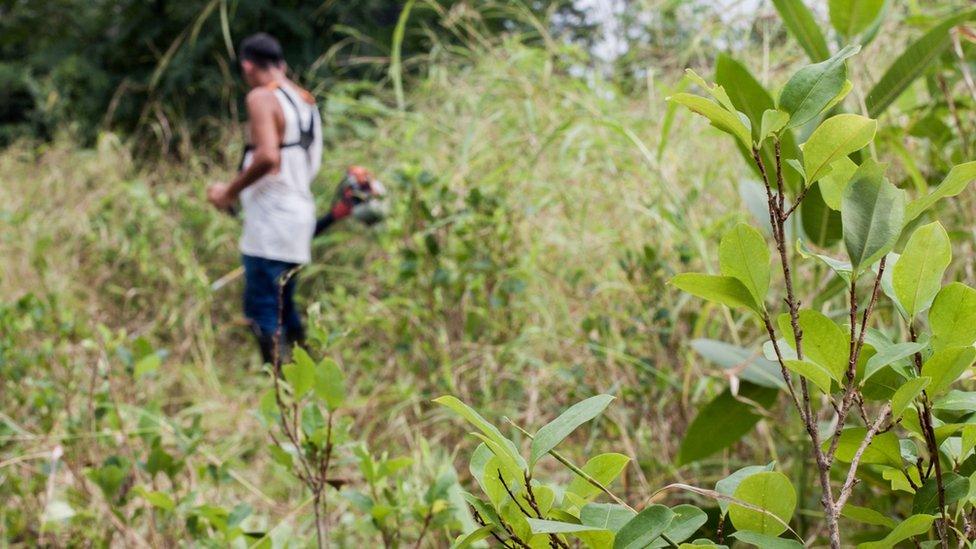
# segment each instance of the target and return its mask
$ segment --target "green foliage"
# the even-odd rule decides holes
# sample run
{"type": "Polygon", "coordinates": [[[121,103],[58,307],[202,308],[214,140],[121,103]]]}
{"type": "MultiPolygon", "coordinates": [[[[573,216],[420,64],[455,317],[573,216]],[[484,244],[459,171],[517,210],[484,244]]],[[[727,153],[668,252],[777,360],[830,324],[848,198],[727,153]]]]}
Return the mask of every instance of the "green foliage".
{"type": "Polygon", "coordinates": [[[762,308],[770,283],[770,253],[764,238],[757,230],[746,224],[740,223],[724,235],[719,246],[719,260],[723,275],[737,279],[747,288],[757,304],[762,308]]]}
{"type": "MultiPolygon", "coordinates": [[[[492,23],[518,17],[519,5],[416,4],[404,21],[398,69],[367,60],[390,56],[389,33],[349,38],[364,25],[343,29],[334,51],[304,78],[325,91],[329,174],[358,154],[383,174],[396,200],[386,226],[367,231],[338,229],[315,245],[316,260],[301,273],[311,349],[261,376],[244,328],[225,321],[237,315],[236,283],[215,290],[210,281],[235,266],[234,223],[199,204],[201,181],[228,176],[200,153],[186,156],[186,165],[135,165],[110,135],[94,150],[76,151],[68,141],[21,145],[0,154],[0,291],[0,497],[10,502],[0,514],[0,528],[13,544],[259,546],[308,545],[319,523],[334,546],[530,545],[687,547],[830,545],[834,515],[841,545],[876,547],[960,542],[972,509],[976,393],[971,391],[973,282],[965,262],[971,213],[963,193],[972,177],[965,129],[971,104],[961,62],[945,47],[869,138],[831,123],[844,109],[860,112],[845,71],[875,58],[827,61],[790,77],[789,44],[774,24],[723,30],[721,39],[744,60],[769,52],[761,74],[780,102],[739,62],[721,55],[715,67],[717,87],[688,75],[704,96],[684,102],[700,105],[735,134],[725,147],[696,132],[702,125],[664,122],[656,93],[693,91],[668,70],[714,57],[674,55],[635,94],[631,77],[588,70],[593,59],[527,20],[495,38],[492,23]],[[390,97],[376,82],[338,82],[362,71],[394,76],[390,97]],[[674,286],[734,308],[706,307],[664,285],[675,273],[674,286]],[[891,190],[914,197],[899,220],[891,190]],[[671,133],[676,142],[654,154],[653,136],[671,133]],[[474,427],[457,429],[440,420],[449,411],[474,427]],[[748,204],[758,231],[735,208],[737,195],[748,204]],[[834,508],[824,506],[823,482],[832,486],[834,508]],[[514,426],[539,423],[535,435],[514,426]]],[[[223,19],[233,35],[252,2],[216,2],[171,56],[152,28],[141,54],[157,91],[121,91],[119,128],[132,118],[132,98],[155,92],[145,122],[166,142],[207,93],[232,108],[233,87],[202,91],[187,83],[171,109],[171,81],[191,52],[226,64],[223,19]]],[[[0,77],[16,80],[0,113],[27,111],[59,86],[104,90],[95,64],[75,58],[55,75],[0,68],[0,77]]],[[[842,43],[867,43],[876,33],[875,3],[832,2],[830,14],[842,43]]],[[[888,20],[871,56],[892,52],[930,9],[890,5],[888,20]]],[[[104,92],[85,99],[57,96],[39,124],[104,116],[104,92]]],[[[701,4],[675,4],[648,23],[649,33],[701,20],[684,16],[701,4]]],[[[815,63],[831,56],[817,26],[806,44],[815,63]]],[[[775,2],[784,17],[817,22],[802,3],[775,2]]],[[[309,38],[297,60],[323,55],[309,38]]],[[[297,30],[322,21],[272,22],[297,30]]],[[[695,28],[709,48],[720,39],[695,28]]]]}
{"type": "Polygon", "coordinates": [[[845,246],[856,276],[893,249],[901,233],[904,217],[905,193],[895,187],[882,176],[874,173],[865,173],[862,177],[855,173],[854,180],[845,190],[842,200],[842,215],[845,246]]]}
{"type": "Polygon", "coordinates": [[[800,127],[827,110],[850,90],[847,75],[846,60],[860,51],[860,46],[848,46],[827,60],[822,62],[805,67],[796,72],[786,84],[780,94],[778,103],[779,107],[789,115],[788,127],[800,127]]]}
{"type": "Polygon", "coordinates": [[[953,167],[942,181],[929,194],[909,202],[906,208],[905,223],[915,220],[923,212],[927,210],[942,199],[959,195],[976,177],[976,162],[968,162],[953,167]]]}
{"type": "MultiPolygon", "coordinates": [[[[705,522],[705,513],[692,505],[682,505],[671,509],[663,505],[650,505],[637,514],[608,489],[628,461],[626,457],[615,454],[596,456],[580,469],[552,449],[585,422],[599,415],[613,399],[608,395],[599,395],[575,404],[532,436],[531,458],[527,461],[518,454],[514,458],[505,445],[496,443],[491,439],[502,436],[499,430],[476,412],[452,397],[440,397],[434,401],[449,408],[483,433],[490,433],[476,449],[470,460],[471,472],[488,501],[469,494],[466,498],[477,520],[496,539],[506,546],[510,542],[518,546],[554,545],[564,547],[568,538],[576,538],[589,547],[656,547],[683,541],[691,537],[705,522]],[[576,476],[568,489],[541,483],[533,477],[534,464],[545,454],[551,455],[576,476]],[[591,503],[590,499],[601,494],[611,497],[616,503],[591,503]],[[581,490],[582,483],[590,486],[581,490]]],[[[484,530],[475,530],[456,542],[460,547],[476,538],[483,539],[484,530]]]]}
{"type": "Polygon", "coordinates": [[[729,507],[729,517],[737,529],[750,531],[765,535],[777,536],[786,530],[796,508],[796,493],[788,478],[780,472],[770,471],[755,473],[744,478],[736,488],[732,496],[735,500],[729,507]],[[738,502],[746,503],[748,507],[738,502]]]}
{"type": "Polygon", "coordinates": [[[776,8],[785,25],[811,59],[816,62],[827,59],[830,55],[824,35],[809,9],[802,0],[773,0],[773,4],[776,8]]]}
{"type": "Polygon", "coordinates": [[[530,469],[541,458],[546,455],[557,446],[560,442],[584,423],[600,415],[613,399],[611,395],[599,395],[583,401],[569,408],[554,420],[540,429],[533,438],[529,463],[530,469]]]}
{"type": "Polygon", "coordinates": [[[879,18],[887,0],[829,0],[829,15],[832,26],[845,38],[852,38],[866,30],[879,18]]]}
{"type": "Polygon", "coordinates": [[[759,313],[762,306],[756,300],[753,294],[740,279],[730,276],[720,276],[695,273],[684,273],[675,276],[670,282],[676,287],[693,295],[728,306],[732,308],[743,307],[759,313]]]}
{"type": "Polygon", "coordinates": [[[931,28],[921,37],[907,47],[886,70],[879,80],[868,92],[865,99],[868,115],[876,118],[883,112],[918,78],[930,67],[950,45],[950,30],[957,25],[974,17],[976,10],[967,10],[948,17],[931,28]]]}
{"type": "Polygon", "coordinates": [[[921,375],[931,377],[931,382],[928,389],[929,394],[937,395],[947,390],[952,383],[965,371],[971,366],[976,358],[976,348],[967,346],[963,347],[946,347],[934,353],[922,366],[921,375]]]}
{"type": "Polygon", "coordinates": [[[969,346],[976,341],[976,291],[962,283],[954,282],[940,289],[935,298],[928,318],[933,336],[933,348],[938,349],[957,346],[969,346]]]}
{"type": "Polygon", "coordinates": [[[874,137],[877,126],[876,121],[854,114],[839,114],[826,120],[815,129],[806,142],[803,149],[803,170],[806,181],[811,185],[829,172],[831,164],[845,156],[864,148],[874,137]]]}
{"type": "Polygon", "coordinates": [[[776,390],[749,384],[742,384],[738,395],[734,395],[728,388],[703,407],[687,430],[681,444],[679,456],[680,462],[686,464],[703,459],[739,441],[745,434],[749,432],[762,417],[756,408],[755,403],[762,407],[769,407],[775,400],[777,394],[776,390]]]}
{"type": "Polygon", "coordinates": [[[951,260],[951,246],[948,235],[939,221],[917,228],[912,234],[892,272],[892,285],[896,299],[912,320],[920,313],[927,311],[940,289],[943,275],[951,260]]]}
{"type": "MultiPolygon", "coordinates": [[[[671,279],[676,287],[701,298],[757,313],[742,320],[758,320],[769,339],[763,347],[767,359],[777,361],[794,408],[813,446],[811,463],[822,487],[841,482],[820,497],[832,548],[842,546],[841,516],[889,529],[889,536],[861,547],[891,546],[930,530],[935,514],[951,525],[950,508],[965,512],[971,484],[959,465],[976,447],[976,429],[966,429],[950,411],[968,410],[969,397],[958,391],[947,394],[976,360],[975,333],[964,326],[972,289],[958,283],[941,286],[952,261],[952,243],[941,222],[913,226],[901,254],[893,254],[907,226],[944,196],[956,196],[969,184],[968,163],[955,166],[940,186],[909,203],[906,192],[887,180],[886,165],[874,160],[877,121],[854,114],[836,114],[816,124],[798,156],[779,147],[772,167],[764,160],[757,143],[750,148],[764,187],[773,243],[780,251],[785,289],[768,278],[769,257],[752,250],[769,250],[761,233],[750,234],[747,247],[738,227],[722,238],[718,248],[723,277],[685,272],[671,279]],[[890,483],[892,497],[899,500],[883,513],[857,506],[843,514],[859,478],[878,474],[890,483]],[[827,266],[836,278],[831,284],[800,282],[818,297],[815,309],[801,308],[797,286],[805,259],[827,266]],[[805,239],[827,248],[833,244],[827,234],[840,230],[849,262],[813,250],[805,239]],[[822,311],[840,314],[827,288],[846,288],[848,326],[841,325],[822,311]],[[771,321],[771,315],[755,306],[778,292],[786,309],[771,321]],[[807,184],[800,190],[783,186],[783,164],[802,174],[807,184]],[[788,222],[794,212],[801,211],[803,232],[791,243],[788,231],[798,226],[788,222]],[[913,516],[899,525],[888,515],[910,510],[913,516]],[[810,384],[826,394],[819,403],[810,394],[810,384]],[[828,433],[822,429],[823,417],[837,423],[828,433]],[[850,420],[857,407],[865,427],[850,420]],[[880,306],[902,314],[890,316],[877,310],[880,306]],[[743,265],[763,269],[761,279],[743,265]],[[909,341],[891,342],[891,334],[904,336],[909,341]],[[865,293],[863,278],[874,279],[865,293]],[[791,258],[792,244],[801,258],[791,258]]],[[[776,537],[788,529],[798,500],[788,476],[753,466],[720,481],[715,491],[732,499],[726,507],[738,540],[762,547],[797,547],[803,545],[776,537]]],[[[795,126],[802,125],[835,106],[849,89],[845,61],[857,48],[846,48],[827,61],[803,68],[786,83],[778,105],[789,117],[767,108],[758,137],[776,143],[795,126]]],[[[753,427],[748,409],[734,395],[756,387],[741,384],[733,373],[731,388],[701,409],[682,440],[682,463],[690,463],[732,445],[753,427]]],[[[831,18],[841,35],[871,39],[884,3],[831,2],[831,18]]],[[[734,357],[709,359],[734,372],[750,372],[750,358],[739,358],[739,364],[723,365],[734,357]]],[[[944,544],[959,533],[950,535],[943,524],[935,529],[944,544]]],[[[724,348],[710,343],[706,356],[724,348]]],[[[730,355],[738,354],[739,346],[726,346],[730,355]]]]}
{"type": "Polygon", "coordinates": [[[654,504],[647,507],[622,526],[614,538],[613,549],[635,549],[647,546],[663,535],[675,517],[675,513],[666,506],[654,504]]]}
{"type": "Polygon", "coordinates": [[[683,105],[708,119],[714,127],[737,138],[741,144],[748,147],[751,143],[751,131],[737,115],[737,112],[733,112],[726,107],[708,99],[687,93],[679,93],[669,97],[670,101],[683,105]]]}
{"type": "Polygon", "coordinates": [[[895,526],[889,534],[880,540],[872,542],[863,543],[858,545],[858,549],[886,549],[892,547],[910,538],[924,533],[929,530],[935,517],[928,515],[918,515],[917,514],[909,517],[895,526]]]}

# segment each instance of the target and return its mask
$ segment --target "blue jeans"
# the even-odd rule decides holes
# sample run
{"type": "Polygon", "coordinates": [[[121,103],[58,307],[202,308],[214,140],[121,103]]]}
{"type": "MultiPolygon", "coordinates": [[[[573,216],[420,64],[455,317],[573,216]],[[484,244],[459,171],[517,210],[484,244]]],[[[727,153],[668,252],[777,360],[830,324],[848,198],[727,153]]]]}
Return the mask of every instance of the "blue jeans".
{"type": "Polygon", "coordinates": [[[252,256],[242,255],[242,261],[245,273],[244,312],[259,339],[275,337],[281,329],[282,342],[297,342],[304,339],[304,331],[300,317],[294,303],[294,294],[298,272],[293,272],[282,288],[280,284],[284,277],[297,266],[297,264],[252,256]]]}

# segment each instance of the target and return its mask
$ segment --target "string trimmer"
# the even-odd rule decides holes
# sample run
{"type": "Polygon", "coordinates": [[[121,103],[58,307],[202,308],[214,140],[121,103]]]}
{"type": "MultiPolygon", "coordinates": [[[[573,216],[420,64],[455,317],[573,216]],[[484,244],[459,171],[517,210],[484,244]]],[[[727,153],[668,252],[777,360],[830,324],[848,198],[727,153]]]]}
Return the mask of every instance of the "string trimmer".
{"type": "MultiPolygon", "coordinates": [[[[349,167],[337,185],[334,197],[328,212],[317,220],[313,239],[320,235],[337,222],[349,216],[370,227],[384,219],[388,212],[385,186],[363,167],[354,165],[349,167]]],[[[243,267],[238,267],[220,278],[211,284],[211,291],[216,291],[243,275],[243,267]]]]}

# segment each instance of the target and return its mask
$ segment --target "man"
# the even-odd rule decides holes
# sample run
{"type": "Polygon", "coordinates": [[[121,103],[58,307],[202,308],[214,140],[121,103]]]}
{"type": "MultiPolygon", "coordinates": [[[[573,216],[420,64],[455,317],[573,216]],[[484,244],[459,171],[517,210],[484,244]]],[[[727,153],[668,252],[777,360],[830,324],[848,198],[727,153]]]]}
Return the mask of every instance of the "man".
{"type": "Polygon", "coordinates": [[[294,303],[297,268],[311,260],[311,241],[316,227],[315,208],[310,186],[321,166],[322,147],[320,114],[311,95],[287,78],[282,48],[276,39],[263,32],[243,39],[239,49],[240,67],[246,84],[251,88],[246,98],[249,140],[237,176],[229,183],[212,184],[207,190],[207,198],[218,209],[229,210],[239,199],[243,215],[243,228],[239,246],[245,273],[244,312],[258,341],[264,362],[277,365],[294,344],[303,344],[305,336],[300,317],[294,303]]]}

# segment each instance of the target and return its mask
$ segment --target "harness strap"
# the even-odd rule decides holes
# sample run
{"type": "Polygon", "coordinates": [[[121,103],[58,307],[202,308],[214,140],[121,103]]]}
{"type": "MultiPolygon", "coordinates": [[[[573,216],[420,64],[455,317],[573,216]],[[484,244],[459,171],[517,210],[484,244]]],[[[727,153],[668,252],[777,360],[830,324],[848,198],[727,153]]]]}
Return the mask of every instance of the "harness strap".
{"type": "MultiPolygon", "coordinates": [[[[282,94],[291,106],[295,112],[299,130],[299,140],[294,142],[279,143],[279,149],[294,147],[300,147],[309,155],[309,150],[314,140],[314,127],[315,119],[314,114],[309,116],[307,127],[303,126],[301,118],[301,113],[296,102],[288,91],[276,81],[272,81],[264,86],[270,90],[281,90],[282,94]]],[[[238,171],[242,171],[247,153],[253,151],[255,147],[252,143],[247,143],[244,148],[239,164],[238,171]]],[[[301,90],[303,100],[314,105],[314,98],[306,90],[301,90]]]]}

